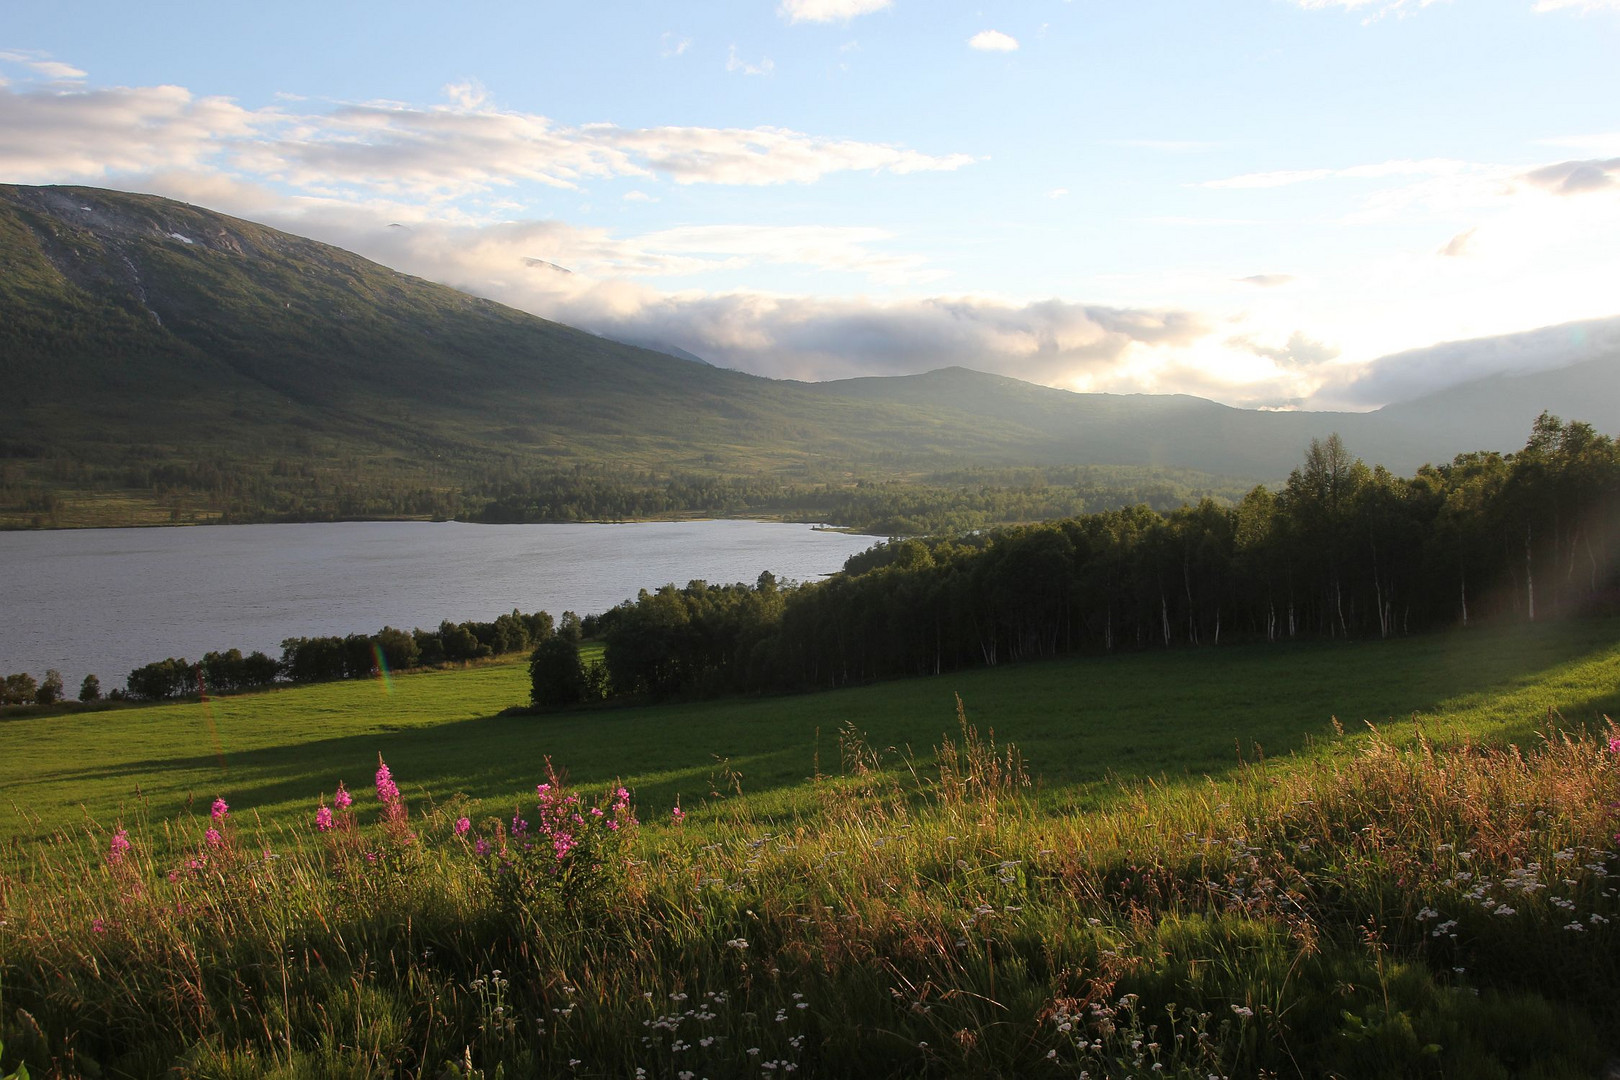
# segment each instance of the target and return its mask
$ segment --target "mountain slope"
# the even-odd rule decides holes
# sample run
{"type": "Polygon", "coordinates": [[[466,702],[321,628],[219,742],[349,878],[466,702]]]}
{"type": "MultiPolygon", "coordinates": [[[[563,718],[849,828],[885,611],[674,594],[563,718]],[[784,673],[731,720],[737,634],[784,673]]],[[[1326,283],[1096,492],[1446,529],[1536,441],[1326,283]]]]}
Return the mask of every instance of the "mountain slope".
{"type": "Polygon", "coordinates": [[[1086,464],[1192,470],[1247,482],[1280,480],[1299,459],[1308,440],[1338,430],[1354,450],[1402,471],[1470,449],[1520,446],[1543,396],[1583,406],[1620,387],[1613,362],[1474,386],[1373,414],[1260,413],[1184,396],[1076,394],[955,367],[916,376],[809,384],[769,380],[602,338],[384,268],[340,249],[170,200],[89,188],[0,186],[0,378],[9,404],[0,442],[0,509],[38,517],[62,491],[210,491],[248,515],[291,517],[459,513],[474,499],[533,485],[534,475],[576,475],[575,489],[605,483],[647,484],[677,472],[779,485],[922,476],[962,468],[1086,464]]]}

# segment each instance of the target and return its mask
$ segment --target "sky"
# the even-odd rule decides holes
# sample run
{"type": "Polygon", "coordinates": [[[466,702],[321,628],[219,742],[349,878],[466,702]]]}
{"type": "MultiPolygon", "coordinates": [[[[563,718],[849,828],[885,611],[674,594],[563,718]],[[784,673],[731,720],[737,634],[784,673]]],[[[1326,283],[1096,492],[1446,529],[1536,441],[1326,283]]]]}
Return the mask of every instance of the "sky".
{"type": "Polygon", "coordinates": [[[768,376],[813,380],[916,372],[956,364],[1079,391],[1189,393],[1251,408],[1368,408],[1480,374],[1567,362],[1620,339],[1620,322],[1549,332],[1484,349],[1415,350],[1620,314],[1620,0],[843,0],[304,2],[265,5],[48,0],[10,7],[0,24],[0,183],[93,185],[165,195],[324,240],[396,268],[622,340],[687,350],[715,363],[768,376]]]}

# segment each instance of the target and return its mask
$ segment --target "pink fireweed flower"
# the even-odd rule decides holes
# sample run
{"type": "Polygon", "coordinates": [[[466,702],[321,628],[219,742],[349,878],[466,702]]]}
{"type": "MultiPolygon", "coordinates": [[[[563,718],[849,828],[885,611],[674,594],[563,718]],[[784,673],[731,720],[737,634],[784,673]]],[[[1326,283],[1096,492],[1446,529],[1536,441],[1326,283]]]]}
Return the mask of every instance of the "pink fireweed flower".
{"type": "Polygon", "coordinates": [[[475,841],[475,851],[477,855],[482,856],[487,854],[490,850],[490,843],[485,839],[481,837],[475,841]]]}
{"type": "Polygon", "coordinates": [[[132,847],[126,829],[120,828],[111,837],[106,861],[113,866],[122,862],[125,855],[132,847]]]}
{"type": "Polygon", "coordinates": [[[376,787],[378,798],[384,805],[384,819],[391,829],[397,831],[404,838],[408,840],[409,836],[403,833],[406,811],[402,795],[388,767],[379,753],[376,777],[376,787]]]}
{"type": "Polygon", "coordinates": [[[684,822],[686,816],[681,807],[677,804],[672,808],[671,815],[674,822],[678,824],[684,822]]]}
{"type": "Polygon", "coordinates": [[[218,821],[223,820],[227,815],[229,811],[229,807],[225,800],[221,797],[216,797],[211,806],[211,816],[213,820],[218,821]]]}
{"type": "Polygon", "coordinates": [[[97,934],[106,934],[106,928],[103,919],[99,918],[93,918],[91,925],[91,930],[97,934]]]}
{"type": "Polygon", "coordinates": [[[1620,736],[1613,736],[1608,741],[1608,749],[1610,753],[1620,754],[1620,736]]]}
{"type": "Polygon", "coordinates": [[[353,801],[351,795],[347,791],[341,780],[334,798],[334,804],[338,810],[344,810],[351,806],[353,801]]]}
{"type": "Polygon", "coordinates": [[[318,809],[315,816],[315,823],[317,830],[322,832],[327,831],[333,828],[333,818],[332,809],[322,804],[318,809]]]}
{"type": "Polygon", "coordinates": [[[379,754],[378,759],[379,763],[375,778],[378,799],[384,803],[392,805],[400,800],[400,792],[392,777],[390,770],[379,754]]]}
{"type": "Polygon", "coordinates": [[[459,837],[465,836],[469,832],[471,825],[470,819],[465,816],[461,816],[456,822],[454,826],[455,835],[459,837]]]}
{"type": "Polygon", "coordinates": [[[219,830],[211,827],[205,831],[205,840],[209,847],[219,848],[223,843],[223,837],[219,830]]]}
{"type": "Polygon", "coordinates": [[[512,835],[517,836],[521,836],[525,835],[528,829],[528,822],[515,814],[512,820],[511,831],[512,835]]]}

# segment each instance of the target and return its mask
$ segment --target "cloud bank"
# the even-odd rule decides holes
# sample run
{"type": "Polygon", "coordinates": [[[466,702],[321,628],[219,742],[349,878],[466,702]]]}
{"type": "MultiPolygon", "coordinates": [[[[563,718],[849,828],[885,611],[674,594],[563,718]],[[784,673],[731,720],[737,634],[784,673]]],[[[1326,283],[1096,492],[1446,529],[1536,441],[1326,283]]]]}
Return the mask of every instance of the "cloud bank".
{"type": "MultiPolygon", "coordinates": [[[[171,86],[90,88],[57,77],[76,70],[44,56],[0,60],[35,73],[30,85],[0,84],[0,182],[89,182],[168,195],[333,243],[395,268],[620,339],[664,344],[758,375],[812,379],[915,372],[956,364],[1077,390],[1198,393],[1237,405],[1370,406],[1529,362],[1526,355],[1573,356],[1554,335],[1516,347],[1407,352],[1368,365],[1365,358],[1420,342],[1579,319],[1614,310],[1610,283],[1620,271],[1620,165],[1614,136],[1570,136],[1554,141],[1571,160],[1511,166],[1436,158],[1250,172],[1188,185],[1214,201],[1268,200],[1267,189],[1309,185],[1333,201],[1323,216],[1344,229],[1399,220],[1423,239],[1374,263],[1311,268],[1304,278],[1245,266],[1203,267],[1176,303],[1140,303],[1180,287],[1156,278],[1153,291],[1116,294],[1113,303],[966,295],[898,233],[864,224],[703,220],[609,228],[536,217],[547,192],[599,198],[630,222],[646,222],[652,203],[682,204],[681,187],[810,184],[838,174],[916,174],[964,169],[974,157],[766,126],[741,128],[570,123],[498,106],[476,82],[445,87],[445,104],[315,103],[288,95],[261,109],[171,86]],[[806,273],[890,298],[783,295],[738,282],[803,278],[806,273]]],[[[867,0],[806,4],[802,22],[879,9],[867,0]]],[[[1236,228],[1274,228],[1262,215],[1222,220],[1236,228]]]]}
{"type": "Polygon", "coordinates": [[[542,115],[495,108],[474,87],[447,87],[452,104],[427,108],[388,103],[345,104],[320,113],[277,108],[247,109],[225,98],[198,97],[176,86],[71,90],[0,87],[0,177],[24,183],[94,180],[146,169],[156,160],[178,168],[207,168],[265,178],[327,196],[348,188],[356,197],[399,196],[446,199],[497,190],[522,181],[575,190],[589,179],[664,178],[677,184],[764,185],[812,182],[833,173],[851,171],[906,173],[958,170],[974,160],[966,154],[931,155],[896,145],[826,137],[776,127],[730,128],[667,126],[628,129],[605,123],[562,125],[542,115]]]}

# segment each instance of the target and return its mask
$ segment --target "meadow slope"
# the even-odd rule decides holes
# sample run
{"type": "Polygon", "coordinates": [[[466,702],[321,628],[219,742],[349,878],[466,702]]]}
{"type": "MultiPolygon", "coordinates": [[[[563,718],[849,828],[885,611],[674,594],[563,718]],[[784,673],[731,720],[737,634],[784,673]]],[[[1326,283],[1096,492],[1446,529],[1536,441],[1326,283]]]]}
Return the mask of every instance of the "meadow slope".
{"type": "Polygon", "coordinates": [[[1224,775],[1244,761],[1310,752],[1311,740],[1330,736],[1334,717],[1354,735],[1372,723],[1409,738],[1415,717],[1434,739],[1526,742],[1551,710],[1581,726],[1620,713],[1620,619],[1461,632],[1370,642],[1183,649],[1025,663],[801,696],[743,698],[526,715],[527,673],[521,662],[412,674],[391,680],[344,682],[143,708],[0,721],[0,837],[36,837],[84,816],[165,819],[226,794],[239,812],[280,824],[306,820],[318,795],[361,783],[379,752],[391,763],[411,794],[441,801],[459,793],[498,804],[531,786],[547,760],[587,788],[622,780],[648,805],[702,802],[726,768],[738,775],[751,809],[771,814],[803,807],[812,775],[839,771],[839,732],[851,727],[874,747],[907,750],[922,758],[955,727],[955,693],[976,725],[1021,748],[1044,803],[1056,808],[1094,806],[1113,797],[1115,779],[1193,782],[1224,775]]]}
{"type": "Polygon", "coordinates": [[[1620,625],[1611,620],[1339,646],[1241,647],[1057,661],[798,697],[533,715],[501,714],[523,691],[522,667],[501,665],[191,704],[0,723],[4,792],[20,810],[0,871],[0,1075],[186,1079],[577,1077],[774,1078],[1420,1078],[1591,1080],[1620,1064],[1619,857],[1620,729],[1603,719],[1620,705],[1620,625]]]}

